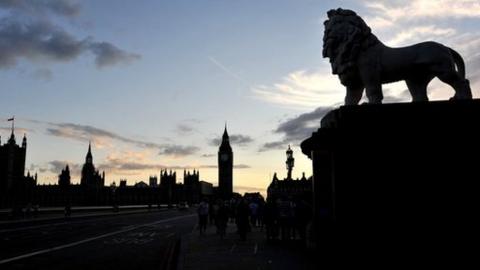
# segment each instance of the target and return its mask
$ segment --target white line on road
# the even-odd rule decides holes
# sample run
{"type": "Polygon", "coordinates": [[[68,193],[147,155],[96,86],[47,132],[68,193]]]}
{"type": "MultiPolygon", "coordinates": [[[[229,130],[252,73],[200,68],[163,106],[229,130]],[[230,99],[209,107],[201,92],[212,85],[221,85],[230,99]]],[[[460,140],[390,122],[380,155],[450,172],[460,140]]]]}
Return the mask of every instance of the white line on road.
{"type": "Polygon", "coordinates": [[[233,244],[231,249],[230,252],[231,254],[233,252],[236,246],[236,244],[233,244]]]}
{"type": "Polygon", "coordinates": [[[42,250],[10,258],[6,259],[0,261],[0,264],[4,264],[9,262],[27,258],[38,255],[75,246],[89,242],[107,237],[118,234],[134,230],[142,227],[154,225],[167,222],[185,218],[195,216],[197,215],[193,214],[191,215],[181,216],[162,220],[151,223],[144,224],[135,226],[130,228],[108,233],[94,237],[89,238],[71,243],[55,247],[42,250]]]}
{"type": "Polygon", "coordinates": [[[257,254],[258,248],[258,243],[255,243],[254,250],[254,254],[257,254]]]}

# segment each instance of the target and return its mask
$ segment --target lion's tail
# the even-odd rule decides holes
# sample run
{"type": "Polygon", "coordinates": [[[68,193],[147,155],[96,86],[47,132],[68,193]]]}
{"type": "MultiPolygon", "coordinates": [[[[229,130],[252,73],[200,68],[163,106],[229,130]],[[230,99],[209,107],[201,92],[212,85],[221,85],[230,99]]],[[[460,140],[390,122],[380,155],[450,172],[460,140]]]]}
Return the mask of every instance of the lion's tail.
{"type": "Polygon", "coordinates": [[[465,64],[463,59],[460,54],[456,51],[450,48],[449,49],[454,59],[455,64],[456,64],[459,75],[460,75],[464,80],[466,75],[465,68],[465,64]]]}

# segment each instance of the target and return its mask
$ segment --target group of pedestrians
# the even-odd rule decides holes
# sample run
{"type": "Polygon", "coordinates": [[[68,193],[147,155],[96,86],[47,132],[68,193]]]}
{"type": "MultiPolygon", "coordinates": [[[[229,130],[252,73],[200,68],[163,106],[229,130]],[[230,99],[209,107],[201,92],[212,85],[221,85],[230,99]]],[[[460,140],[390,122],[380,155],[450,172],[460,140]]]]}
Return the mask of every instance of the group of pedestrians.
{"type": "Polygon", "coordinates": [[[291,198],[282,197],[275,200],[268,199],[264,209],[263,223],[265,224],[267,240],[292,240],[299,239],[306,242],[307,227],[312,217],[312,210],[310,205],[305,200],[299,199],[295,200],[291,198]]]}
{"type": "Polygon", "coordinates": [[[226,229],[229,222],[236,224],[237,232],[242,240],[246,240],[247,233],[251,231],[251,226],[258,226],[262,223],[259,220],[259,216],[260,210],[264,204],[263,201],[258,202],[244,198],[238,198],[224,201],[219,199],[212,202],[209,202],[205,199],[200,203],[197,210],[199,218],[199,229],[200,235],[205,234],[208,225],[215,225],[217,234],[222,238],[225,238],[226,229]]]}
{"type": "Polygon", "coordinates": [[[227,200],[217,200],[209,202],[205,199],[199,204],[198,210],[200,235],[204,235],[208,226],[216,226],[216,233],[223,239],[229,222],[236,224],[237,232],[241,240],[246,240],[248,233],[252,231],[252,227],[257,227],[261,232],[265,229],[267,240],[292,240],[297,239],[306,240],[307,227],[312,215],[310,206],[305,200],[288,198],[269,199],[266,203],[262,198],[248,198],[244,197],[242,198],[227,200]]]}

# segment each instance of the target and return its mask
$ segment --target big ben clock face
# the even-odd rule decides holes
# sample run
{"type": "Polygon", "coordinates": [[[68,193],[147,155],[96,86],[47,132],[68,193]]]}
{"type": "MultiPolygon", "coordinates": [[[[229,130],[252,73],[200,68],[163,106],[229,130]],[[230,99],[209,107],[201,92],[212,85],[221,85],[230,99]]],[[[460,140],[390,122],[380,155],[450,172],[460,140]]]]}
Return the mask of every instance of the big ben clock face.
{"type": "Polygon", "coordinates": [[[228,154],[222,154],[221,157],[222,162],[223,161],[227,161],[228,159],[228,154]]]}

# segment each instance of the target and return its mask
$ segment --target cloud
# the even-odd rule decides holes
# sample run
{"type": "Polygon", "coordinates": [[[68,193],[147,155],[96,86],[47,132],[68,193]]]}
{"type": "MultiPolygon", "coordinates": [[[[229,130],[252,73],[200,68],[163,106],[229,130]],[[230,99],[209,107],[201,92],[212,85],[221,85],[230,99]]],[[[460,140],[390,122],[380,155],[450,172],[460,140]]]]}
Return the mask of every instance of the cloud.
{"type": "Polygon", "coordinates": [[[40,69],[36,69],[32,74],[32,77],[39,80],[44,81],[51,81],[52,77],[53,79],[53,74],[51,70],[47,68],[38,68],[40,69]]]}
{"type": "Polygon", "coordinates": [[[192,134],[195,130],[192,126],[183,124],[178,124],[175,130],[177,134],[181,135],[182,136],[188,135],[192,134]]]}
{"type": "Polygon", "coordinates": [[[341,85],[336,75],[332,76],[329,67],[314,71],[301,70],[292,72],[280,80],[280,82],[269,85],[256,85],[251,89],[257,99],[258,99],[290,108],[305,110],[315,108],[319,106],[329,106],[343,101],[345,94],[345,87],[341,85]]]}
{"type": "Polygon", "coordinates": [[[172,144],[161,144],[153,142],[131,139],[113,132],[88,125],[82,125],[70,123],[55,123],[47,122],[48,127],[46,130],[47,135],[67,138],[83,142],[93,141],[97,147],[102,147],[111,146],[113,140],[133,145],[140,148],[151,149],[159,149],[159,154],[176,157],[183,157],[197,153],[200,149],[195,146],[187,146],[172,144]]]}
{"type": "MultiPolygon", "coordinates": [[[[375,14],[378,21],[381,19],[389,21],[393,24],[398,23],[398,21],[408,20],[429,19],[435,18],[448,19],[476,18],[480,17],[480,2],[473,0],[438,0],[434,1],[430,0],[413,0],[409,1],[394,1],[390,2],[370,1],[365,1],[365,6],[375,14]]],[[[390,25],[384,22],[383,22],[386,27],[390,25]]]]}
{"type": "Polygon", "coordinates": [[[106,42],[95,42],[90,44],[89,48],[96,57],[95,61],[96,65],[100,68],[114,65],[120,63],[125,63],[127,64],[132,62],[132,61],[140,59],[141,57],[139,54],[129,53],[122,50],[118,48],[114,45],[110,43],[106,42]]]}
{"type": "MultiPolygon", "coordinates": [[[[229,135],[229,140],[231,144],[236,145],[242,146],[246,146],[250,144],[254,141],[251,137],[247,135],[237,134],[231,134],[233,135],[229,135]]],[[[218,146],[221,144],[222,140],[221,138],[215,138],[211,140],[210,140],[209,144],[213,146],[218,146]]]]}
{"type": "Polygon", "coordinates": [[[386,43],[390,45],[395,46],[407,45],[411,43],[416,43],[430,39],[435,39],[435,37],[447,38],[455,34],[456,30],[452,28],[440,28],[433,25],[427,25],[425,26],[421,26],[409,28],[400,32],[392,39],[386,42],[386,43]]]}
{"type": "Polygon", "coordinates": [[[319,128],[321,118],[328,112],[334,108],[330,107],[319,107],[313,111],[308,113],[301,114],[284,122],[280,123],[276,130],[274,132],[279,134],[283,134],[286,139],[293,141],[298,141],[307,138],[315,129],[319,128]]]}
{"type": "Polygon", "coordinates": [[[182,157],[190,155],[197,153],[200,149],[199,147],[193,146],[185,146],[172,144],[170,145],[162,145],[159,154],[162,155],[166,155],[176,157],[182,157]]]}
{"type": "Polygon", "coordinates": [[[64,168],[65,170],[66,165],[70,166],[69,167],[71,178],[75,178],[80,177],[82,165],[77,163],[66,161],[54,160],[49,162],[48,163],[48,171],[49,171],[54,174],[59,175],[64,168]]]}
{"type": "MultiPolygon", "coordinates": [[[[17,140],[20,133],[21,135],[30,133],[34,133],[35,131],[32,129],[19,127],[15,127],[15,132],[17,140]]],[[[11,131],[11,127],[0,127],[0,131],[3,131],[8,134],[8,138],[10,137],[11,131]]],[[[7,137],[4,137],[4,139],[7,139],[7,137]]]]}
{"type": "Polygon", "coordinates": [[[312,132],[320,127],[320,121],[323,116],[333,108],[331,107],[319,107],[313,111],[308,113],[301,114],[295,117],[280,123],[276,129],[273,132],[277,134],[281,134],[283,137],[283,139],[276,141],[266,143],[261,146],[259,150],[261,152],[277,149],[284,149],[287,144],[296,144],[312,135],[312,132]]]}
{"type": "Polygon", "coordinates": [[[217,156],[214,154],[202,154],[201,157],[207,158],[217,156]]]}
{"type": "Polygon", "coordinates": [[[67,0],[6,0],[2,0],[0,3],[0,8],[2,8],[20,12],[30,14],[37,15],[41,15],[47,13],[47,12],[67,17],[73,17],[79,14],[81,9],[80,4],[75,1],[67,0]]]}
{"type": "Polygon", "coordinates": [[[279,141],[269,142],[265,143],[260,147],[259,152],[263,152],[271,150],[285,149],[285,147],[288,143],[288,139],[284,139],[279,141]]]}
{"type": "Polygon", "coordinates": [[[34,1],[21,0],[17,1],[6,1],[0,2],[0,8],[9,9],[27,16],[18,16],[18,14],[9,14],[0,18],[0,68],[10,68],[15,66],[20,59],[24,59],[34,62],[42,61],[61,62],[67,62],[72,60],[87,52],[93,53],[95,57],[95,62],[98,68],[115,65],[121,63],[129,63],[140,58],[140,55],[127,52],[108,42],[97,42],[91,37],[87,37],[82,39],[78,39],[58,25],[54,25],[48,16],[41,16],[37,13],[47,12],[46,11],[65,16],[73,16],[79,12],[79,8],[74,2],[68,1],[34,1]]]}

